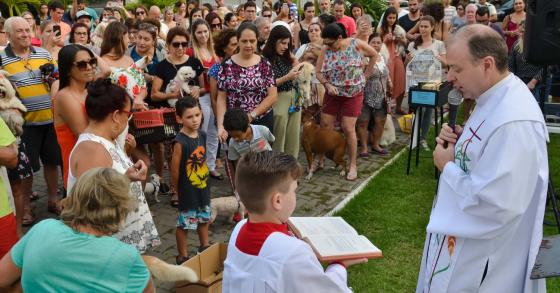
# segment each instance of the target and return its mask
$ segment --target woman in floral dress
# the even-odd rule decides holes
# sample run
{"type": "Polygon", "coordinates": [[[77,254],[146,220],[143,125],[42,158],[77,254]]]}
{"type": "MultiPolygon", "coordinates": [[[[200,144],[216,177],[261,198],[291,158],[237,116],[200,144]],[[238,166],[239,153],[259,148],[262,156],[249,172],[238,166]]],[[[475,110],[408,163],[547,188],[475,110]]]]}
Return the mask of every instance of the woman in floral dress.
{"type": "Polygon", "coordinates": [[[317,79],[325,86],[326,92],[324,97],[321,122],[323,128],[333,128],[337,116],[342,117],[341,124],[347,143],[347,150],[350,161],[348,173],[346,179],[352,181],[357,180],[357,140],[355,127],[357,119],[360,115],[364,96],[365,79],[364,72],[364,57],[371,57],[376,60],[378,53],[364,41],[352,38],[345,38],[345,28],[336,22],[326,26],[322,33],[323,43],[324,45],[316,64],[317,79]]]}

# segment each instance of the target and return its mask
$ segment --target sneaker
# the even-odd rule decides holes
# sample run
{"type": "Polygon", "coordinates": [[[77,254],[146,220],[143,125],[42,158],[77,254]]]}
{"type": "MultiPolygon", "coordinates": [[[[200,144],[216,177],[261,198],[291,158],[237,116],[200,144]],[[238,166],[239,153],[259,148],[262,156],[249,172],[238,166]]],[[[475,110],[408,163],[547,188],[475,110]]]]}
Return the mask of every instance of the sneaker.
{"type": "Polygon", "coordinates": [[[180,265],[185,262],[189,260],[189,257],[183,256],[177,256],[176,259],[176,264],[179,265],[180,265]]]}
{"type": "Polygon", "coordinates": [[[203,252],[205,250],[211,246],[199,246],[198,251],[197,249],[197,254],[199,254],[203,252]]]}
{"type": "Polygon", "coordinates": [[[426,141],[425,140],[421,140],[420,143],[420,145],[424,151],[429,151],[431,150],[426,141]]]}

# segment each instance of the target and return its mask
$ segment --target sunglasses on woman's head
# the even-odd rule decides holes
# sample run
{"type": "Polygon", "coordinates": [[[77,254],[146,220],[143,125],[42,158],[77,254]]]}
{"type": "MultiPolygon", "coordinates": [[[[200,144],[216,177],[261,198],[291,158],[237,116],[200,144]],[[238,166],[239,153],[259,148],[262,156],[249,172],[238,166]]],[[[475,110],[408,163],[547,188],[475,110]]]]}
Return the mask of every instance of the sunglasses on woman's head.
{"type": "Polygon", "coordinates": [[[173,42],[172,45],[174,48],[178,48],[181,47],[186,48],[188,46],[188,42],[173,42]]]}
{"type": "Polygon", "coordinates": [[[83,71],[87,70],[87,65],[89,64],[92,68],[96,66],[97,64],[97,59],[95,58],[93,58],[88,61],[82,61],[74,62],[74,64],[79,70],[83,71]]]}

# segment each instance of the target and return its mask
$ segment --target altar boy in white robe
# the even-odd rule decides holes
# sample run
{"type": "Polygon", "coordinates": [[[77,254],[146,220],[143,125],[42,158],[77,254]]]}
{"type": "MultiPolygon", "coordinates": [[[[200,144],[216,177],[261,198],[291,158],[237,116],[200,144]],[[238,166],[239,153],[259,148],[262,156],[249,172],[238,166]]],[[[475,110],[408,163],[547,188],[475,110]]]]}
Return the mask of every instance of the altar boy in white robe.
{"type": "Polygon", "coordinates": [[[324,270],[311,248],[307,243],[292,236],[286,223],[296,206],[296,196],[297,180],[301,173],[301,167],[293,156],[286,154],[266,151],[261,153],[249,152],[239,160],[236,170],[236,185],[239,195],[249,214],[249,220],[244,220],[237,224],[230,238],[224,269],[222,288],[224,293],[283,292],[289,293],[306,292],[351,292],[347,285],[347,267],[354,264],[366,262],[367,259],[352,260],[332,263],[324,270]]]}
{"type": "Polygon", "coordinates": [[[434,163],[441,172],[438,191],[427,228],[427,235],[416,292],[432,293],[447,292],[546,292],[545,280],[530,280],[530,276],[541,241],[543,220],[548,180],[547,144],[548,135],[541,111],[531,93],[523,82],[507,70],[507,46],[501,37],[489,27],[480,25],[470,25],[461,29],[447,42],[448,80],[467,97],[476,97],[476,108],[463,128],[455,126],[455,134],[446,124],[437,139],[437,146],[434,152],[434,163]]]}

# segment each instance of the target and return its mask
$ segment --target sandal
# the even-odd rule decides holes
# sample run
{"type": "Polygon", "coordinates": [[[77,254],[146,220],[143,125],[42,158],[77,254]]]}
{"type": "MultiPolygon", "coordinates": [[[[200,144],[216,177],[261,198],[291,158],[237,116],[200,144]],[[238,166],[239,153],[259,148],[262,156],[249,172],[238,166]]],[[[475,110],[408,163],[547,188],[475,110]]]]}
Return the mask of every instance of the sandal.
{"type": "Polygon", "coordinates": [[[382,148],[381,150],[377,150],[373,148],[372,149],[372,153],[377,154],[383,156],[387,155],[390,153],[387,150],[382,148]]]}
{"type": "Polygon", "coordinates": [[[363,152],[359,154],[360,159],[361,158],[365,158],[369,157],[369,153],[367,152],[363,152]]]}
{"type": "Polygon", "coordinates": [[[48,206],[47,211],[51,213],[58,215],[56,216],[60,215],[61,211],[62,211],[62,207],[60,206],[60,202],[59,200],[51,201],[49,199],[48,203],[48,206]]]}
{"type": "Polygon", "coordinates": [[[354,171],[349,171],[346,177],[346,180],[350,181],[354,181],[358,178],[357,173],[357,169],[354,169],[354,171]]]}
{"type": "Polygon", "coordinates": [[[173,199],[174,194],[175,195],[173,192],[172,197],[170,201],[170,205],[173,207],[177,208],[179,205],[179,201],[177,197],[177,199],[173,199]]]}
{"type": "Polygon", "coordinates": [[[29,195],[31,201],[33,201],[39,199],[40,196],[39,196],[38,192],[34,191],[33,191],[30,196],[29,195]]]}
{"type": "Polygon", "coordinates": [[[35,217],[30,207],[26,207],[25,209],[24,207],[24,212],[22,218],[22,226],[31,226],[35,221],[35,217]]]}

